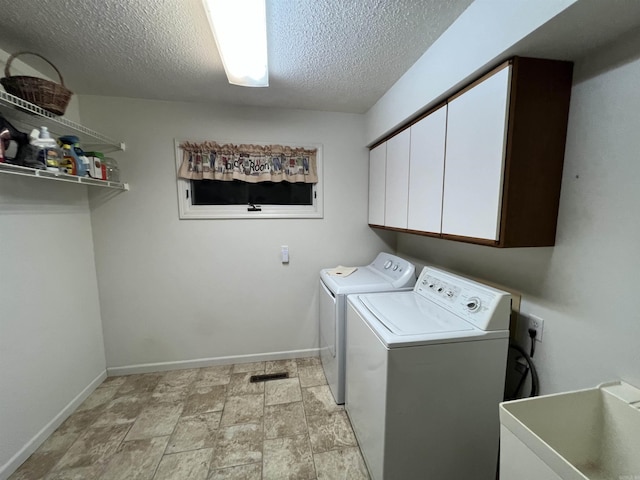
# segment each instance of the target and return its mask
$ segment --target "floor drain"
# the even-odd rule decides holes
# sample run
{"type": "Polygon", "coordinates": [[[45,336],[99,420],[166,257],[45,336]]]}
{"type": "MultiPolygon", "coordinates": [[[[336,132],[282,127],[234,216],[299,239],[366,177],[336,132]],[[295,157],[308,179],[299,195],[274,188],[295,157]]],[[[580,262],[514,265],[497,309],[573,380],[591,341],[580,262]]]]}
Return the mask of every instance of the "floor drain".
{"type": "Polygon", "coordinates": [[[282,379],[290,377],[288,372],[280,372],[282,373],[261,374],[257,375],[253,375],[249,378],[251,383],[262,382],[272,380],[282,379]]]}

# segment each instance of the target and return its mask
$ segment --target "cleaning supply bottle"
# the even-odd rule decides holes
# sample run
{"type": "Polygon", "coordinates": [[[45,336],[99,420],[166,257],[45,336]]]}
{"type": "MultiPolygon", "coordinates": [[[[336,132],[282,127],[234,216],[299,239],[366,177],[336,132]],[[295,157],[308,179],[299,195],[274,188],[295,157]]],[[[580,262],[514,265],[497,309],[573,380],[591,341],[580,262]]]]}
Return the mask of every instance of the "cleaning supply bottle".
{"type": "Polygon", "coordinates": [[[58,141],[61,145],[65,152],[65,158],[68,154],[75,160],[75,175],[84,177],[87,176],[89,168],[89,161],[80,147],[78,137],[73,135],[68,135],[59,137],[58,141]],[[68,146],[68,149],[64,148],[68,146]]]}
{"type": "Polygon", "coordinates": [[[89,159],[89,175],[93,178],[103,180],[107,180],[107,174],[106,165],[104,162],[104,154],[100,152],[93,151],[91,152],[85,152],[85,156],[89,159]]]}
{"type": "Polygon", "coordinates": [[[43,126],[40,130],[36,129],[32,130],[30,137],[30,144],[36,148],[36,161],[45,165],[47,170],[56,172],[60,171],[60,164],[63,159],[63,151],[58,146],[56,141],[50,135],[47,127],[43,126]]]}
{"type": "Polygon", "coordinates": [[[62,173],[66,173],[70,175],[77,175],[77,167],[79,160],[72,151],[71,145],[67,144],[62,144],[63,158],[62,162],[60,164],[60,170],[62,173]]]}

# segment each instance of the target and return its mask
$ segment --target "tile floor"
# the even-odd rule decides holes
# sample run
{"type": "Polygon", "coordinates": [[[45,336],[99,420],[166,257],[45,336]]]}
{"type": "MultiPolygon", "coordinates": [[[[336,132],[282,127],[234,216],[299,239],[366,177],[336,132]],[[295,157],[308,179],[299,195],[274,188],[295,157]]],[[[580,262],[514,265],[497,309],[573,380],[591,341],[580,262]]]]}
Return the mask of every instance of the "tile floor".
{"type": "Polygon", "coordinates": [[[10,478],[10,480],[124,480],[190,480],[335,479],[356,480],[369,478],[346,412],[334,403],[317,357],[289,360],[251,363],[115,377],[110,377],[83,402],[80,406],[10,478]],[[289,371],[290,378],[259,383],[249,383],[250,374],[289,371]]]}

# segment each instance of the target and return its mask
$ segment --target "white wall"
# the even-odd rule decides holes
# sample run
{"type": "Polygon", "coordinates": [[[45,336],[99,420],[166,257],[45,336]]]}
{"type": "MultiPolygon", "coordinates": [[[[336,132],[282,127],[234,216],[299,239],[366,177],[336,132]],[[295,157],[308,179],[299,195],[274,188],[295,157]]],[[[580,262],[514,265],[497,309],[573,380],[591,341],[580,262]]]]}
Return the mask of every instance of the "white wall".
{"type": "Polygon", "coordinates": [[[545,320],[543,343],[538,344],[534,360],[539,369],[542,392],[549,393],[597,385],[601,382],[619,378],[640,386],[640,315],[636,300],[640,262],[640,188],[640,115],[640,97],[636,91],[640,74],[640,34],[622,39],[577,63],[574,77],[556,246],[548,248],[510,249],[504,250],[402,234],[398,238],[398,253],[418,257],[429,263],[442,265],[462,273],[485,278],[520,290],[523,294],[522,310],[524,314],[536,314],[545,320]]]}
{"type": "Polygon", "coordinates": [[[418,60],[378,101],[367,113],[367,127],[366,140],[369,145],[392,131],[428,106],[444,99],[445,95],[469,82],[475,76],[513,46],[577,1],[573,0],[540,0],[536,1],[490,0],[475,0],[462,14],[418,60]]]}
{"type": "Polygon", "coordinates": [[[202,105],[112,98],[82,97],[81,117],[95,128],[109,129],[113,136],[126,141],[127,151],[119,156],[123,179],[131,183],[131,191],[97,204],[91,211],[108,368],[312,349],[316,349],[318,340],[317,307],[318,273],[321,267],[368,263],[379,250],[393,251],[395,244],[387,245],[367,225],[368,152],[365,148],[363,115],[269,109],[216,107],[202,105]],[[174,138],[323,144],[324,164],[324,219],[178,220],[174,138]],[[280,264],[280,245],[290,246],[290,265],[280,264]]]}
{"type": "Polygon", "coordinates": [[[14,470],[65,417],[63,412],[82,392],[105,372],[105,360],[99,308],[90,219],[86,187],[28,178],[0,175],[0,473],[0,478],[14,470]]]}

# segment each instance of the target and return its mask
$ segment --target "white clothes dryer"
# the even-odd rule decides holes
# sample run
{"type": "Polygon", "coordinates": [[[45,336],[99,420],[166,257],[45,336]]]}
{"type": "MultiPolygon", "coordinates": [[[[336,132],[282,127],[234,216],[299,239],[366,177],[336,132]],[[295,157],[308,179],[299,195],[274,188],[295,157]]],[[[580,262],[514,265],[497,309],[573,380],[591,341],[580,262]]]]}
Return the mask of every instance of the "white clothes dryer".
{"type": "Polygon", "coordinates": [[[349,295],[347,315],[346,408],[366,463],[373,480],[450,479],[495,480],[498,460],[499,425],[498,406],[503,398],[511,306],[511,298],[508,293],[432,267],[424,267],[413,291],[349,295]]]}
{"type": "Polygon", "coordinates": [[[319,315],[320,333],[320,356],[329,387],[337,404],[344,404],[345,366],[345,338],[346,296],[353,293],[380,292],[395,290],[409,290],[414,286],[416,279],[415,266],[406,260],[388,253],[380,252],[371,264],[359,267],[348,276],[330,275],[331,269],[323,269],[320,273],[319,315]]]}

